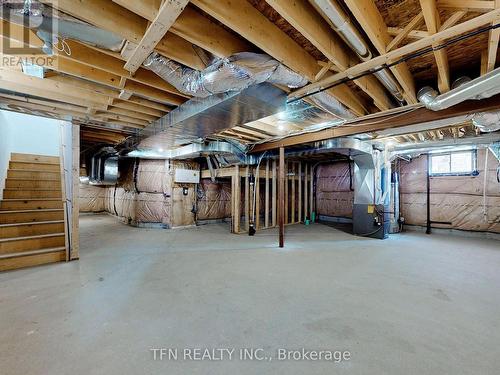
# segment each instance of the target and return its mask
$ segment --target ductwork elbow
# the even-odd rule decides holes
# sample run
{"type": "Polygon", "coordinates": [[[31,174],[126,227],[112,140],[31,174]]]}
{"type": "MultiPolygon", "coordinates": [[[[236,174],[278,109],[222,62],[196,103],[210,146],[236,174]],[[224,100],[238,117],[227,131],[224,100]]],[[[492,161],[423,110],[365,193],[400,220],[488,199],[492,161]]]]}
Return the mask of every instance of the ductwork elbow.
{"type": "Polygon", "coordinates": [[[418,99],[421,103],[425,105],[425,107],[431,110],[436,111],[440,110],[440,104],[438,99],[438,92],[430,86],[426,86],[424,87],[418,91],[417,95],[418,99]]]}

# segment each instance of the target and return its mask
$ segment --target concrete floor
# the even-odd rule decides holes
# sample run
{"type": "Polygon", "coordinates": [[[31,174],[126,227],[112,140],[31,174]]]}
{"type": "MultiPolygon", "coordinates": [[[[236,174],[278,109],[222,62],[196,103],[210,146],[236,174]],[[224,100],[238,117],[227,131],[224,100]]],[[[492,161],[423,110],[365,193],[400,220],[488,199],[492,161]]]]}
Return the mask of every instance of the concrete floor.
{"type": "Polygon", "coordinates": [[[174,231],[130,228],[106,215],[81,218],[81,261],[45,266],[0,274],[0,375],[57,374],[237,374],[498,374],[500,370],[500,246],[498,241],[412,233],[396,235],[385,241],[358,238],[323,225],[287,227],[287,244],[284,250],[277,249],[275,231],[263,231],[253,238],[228,234],[228,225],[210,225],[188,230],[174,231]],[[174,348],[262,348],[269,357],[276,356],[276,349],[349,350],[352,359],[340,363],[303,361],[241,361],[237,359],[222,361],[154,361],[150,349],[155,347],[174,348]]]}

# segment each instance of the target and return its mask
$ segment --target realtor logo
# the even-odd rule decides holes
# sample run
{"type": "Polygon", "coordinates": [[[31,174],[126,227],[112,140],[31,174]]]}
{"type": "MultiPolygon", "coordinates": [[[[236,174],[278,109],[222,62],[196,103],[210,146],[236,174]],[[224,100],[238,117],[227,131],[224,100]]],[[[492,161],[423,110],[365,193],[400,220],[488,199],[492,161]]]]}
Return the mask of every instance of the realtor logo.
{"type": "MultiPolygon", "coordinates": [[[[2,35],[1,60],[1,66],[8,67],[21,64],[24,65],[35,65],[49,68],[53,68],[57,59],[52,55],[53,49],[53,44],[57,39],[55,31],[55,24],[53,14],[55,8],[46,5],[34,0],[7,0],[1,2],[0,17],[2,18],[0,31],[2,35]]],[[[49,4],[54,6],[54,1],[49,4]]]]}

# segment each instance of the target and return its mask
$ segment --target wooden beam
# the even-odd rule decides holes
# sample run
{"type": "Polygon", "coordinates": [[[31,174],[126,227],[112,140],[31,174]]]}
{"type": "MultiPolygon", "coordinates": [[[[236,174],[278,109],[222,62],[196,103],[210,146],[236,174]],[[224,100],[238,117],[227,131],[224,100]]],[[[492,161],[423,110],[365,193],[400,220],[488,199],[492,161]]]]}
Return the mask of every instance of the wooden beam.
{"type": "Polygon", "coordinates": [[[423,13],[421,12],[415,16],[391,41],[387,46],[386,49],[387,52],[393,49],[399,45],[409,34],[412,31],[418,26],[423,19],[423,13]]]}
{"type": "Polygon", "coordinates": [[[291,93],[289,97],[298,97],[318,89],[331,85],[345,78],[367,72],[386,63],[395,61],[407,55],[433,45],[438,44],[450,38],[473,30],[484,25],[500,21],[500,9],[495,10],[454,26],[442,31],[411,43],[362,63],[350,68],[343,72],[338,73],[314,83],[308,85],[291,93]]]}
{"type": "Polygon", "coordinates": [[[467,13],[466,11],[460,11],[462,10],[454,12],[451,16],[449,16],[446,20],[446,21],[442,23],[441,28],[440,26],[439,31],[442,31],[457,24],[459,20],[463,18],[467,13]]]}
{"type": "Polygon", "coordinates": [[[500,94],[496,96],[478,101],[474,100],[465,101],[455,106],[437,112],[424,108],[420,108],[410,111],[403,116],[399,116],[395,117],[390,114],[383,116],[374,123],[372,118],[358,120],[344,126],[322,130],[318,132],[287,137],[279,140],[255,145],[250,152],[252,153],[291,146],[334,138],[379,131],[387,129],[394,129],[415,124],[423,123],[451,118],[463,115],[469,115],[478,112],[485,112],[494,110],[500,108],[500,94]]]}
{"type": "Polygon", "coordinates": [[[138,44],[135,50],[127,61],[124,67],[133,74],[137,71],[147,57],[151,54],[158,43],[162,39],[190,0],[165,0],[161,6],[155,18],[147,28],[142,38],[138,44]]]}
{"type": "Polygon", "coordinates": [[[117,4],[133,12],[150,21],[154,20],[157,15],[161,5],[162,0],[136,0],[132,1],[128,0],[112,0],[117,4]]]}
{"type": "MultiPolygon", "coordinates": [[[[438,87],[440,92],[443,93],[450,90],[450,77],[448,61],[445,48],[433,51],[438,69],[438,87]]],[[[420,3],[424,17],[428,32],[432,35],[438,32],[441,27],[441,22],[440,17],[435,0],[420,0],[420,3]]]]}
{"type": "Polygon", "coordinates": [[[475,12],[488,12],[495,9],[495,5],[494,1],[484,0],[438,0],[437,5],[438,9],[458,9],[475,12]]]}
{"type": "MultiPolygon", "coordinates": [[[[495,67],[498,47],[500,35],[500,28],[489,30],[487,55],[486,64],[486,72],[492,71],[495,67]]],[[[500,9],[500,0],[495,0],[495,9],[500,9]]]]}
{"type": "MultiPolygon", "coordinates": [[[[106,30],[113,32],[130,41],[137,44],[140,42],[147,28],[148,24],[147,20],[109,0],[57,0],[57,9],[106,30]]],[[[158,44],[154,50],[176,61],[195,69],[203,69],[205,65],[198,55],[197,55],[189,42],[169,32],[158,44]]],[[[42,0],[42,2],[52,5],[52,0],[42,0]]]]}
{"type": "Polygon", "coordinates": [[[121,108],[132,111],[149,115],[157,117],[161,117],[168,112],[160,110],[146,106],[142,105],[144,104],[136,103],[132,102],[133,98],[130,98],[129,101],[118,100],[114,100],[112,104],[113,107],[121,108]]]}
{"type": "MultiPolygon", "coordinates": [[[[421,39],[429,36],[430,35],[427,31],[421,30],[412,30],[408,33],[407,38],[410,39],[421,39]]],[[[393,27],[388,27],[388,31],[389,35],[394,36],[394,37],[400,34],[405,29],[401,28],[393,27]]]]}
{"type": "Polygon", "coordinates": [[[285,168],[284,151],[284,147],[279,147],[279,179],[278,183],[279,187],[278,202],[278,212],[279,234],[279,247],[282,248],[284,247],[284,237],[285,203],[285,168]]]}
{"type": "Polygon", "coordinates": [[[26,75],[23,73],[0,68],[0,80],[2,83],[2,88],[30,95],[42,97],[73,104],[80,105],[85,104],[86,107],[93,107],[101,109],[106,109],[107,105],[107,99],[103,96],[94,94],[88,91],[79,92],[74,86],[26,75]]]}
{"type": "Polygon", "coordinates": [[[255,51],[255,48],[245,40],[231,33],[220,25],[210,20],[206,17],[202,15],[192,7],[187,6],[172,27],[170,32],[188,41],[219,57],[227,57],[235,53],[242,52],[250,52],[255,51]]]}
{"type": "MultiPolygon", "coordinates": [[[[270,5],[296,29],[304,36],[333,63],[338,70],[344,70],[360,61],[345,45],[341,39],[306,0],[266,0],[270,5]]],[[[392,103],[385,90],[380,83],[375,77],[364,77],[354,81],[360,88],[374,100],[374,104],[383,111],[393,107],[392,103]]],[[[315,76],[313,81],[316,81],[326,74],[330,67],[324,66],[315,76]]]]}
{"type": "MultiPolygon", "coordinates": [[[[388,44],[392,41],[387,31],[387,26],[383,18],[373,0],[345,0],[346,4],[377,50],[381,55],[386,53],[388,44]]],[[[406,63],[402,63],[389,68],[403,89],[403,96],[408,103],[412,104],[417,102],[414,81],[412,76],[406,63]]]]}
{"type": "MultiPolygon", "coordinates": [[[[231,0],[222,6],[217,2],[209,0],[193,0],[192,3],[223,23],[276,59],[283,63],[296,72],[306,77],[309,81],[313,81],[316,73],[320,70],[315,59],[305,50],[249,3],[245,0],[231,0]]],[[[343,104],[358,114],[365,114],[366,110],[361,102],[347,86],[342,85],[328,91],[343,104]]]]}

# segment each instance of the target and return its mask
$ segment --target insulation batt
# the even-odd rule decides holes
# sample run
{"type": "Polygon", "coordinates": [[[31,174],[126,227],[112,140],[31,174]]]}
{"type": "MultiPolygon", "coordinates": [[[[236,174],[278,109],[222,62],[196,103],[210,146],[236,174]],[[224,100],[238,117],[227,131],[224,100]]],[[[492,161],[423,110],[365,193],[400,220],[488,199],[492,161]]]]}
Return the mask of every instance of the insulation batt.
{"type": "Polygon", "coordinates": [[[197,204],[197,218],[200,220],[205,220],[222,219],[231,217],[231,183],[229,179],[225,181],[222,180],[213,182],[209,179],[202,179],[200,184],[198,185],[197,204]]]}
{"type": "MultiPolygon", "coordinates": [[[[500,234],[500,186],[496,178],[497,159],[491,152],[489,156],[487,186],[487,217],[483,216],[484,160],[487,150],[478,150],[478,157],[477,164],[479,172],[479,176],[451,176],[431,177],[431,221],[451,222],[451,225],[441,224],[432,224],[433,227],[448,228],[475,231],[488,231],[500,234]]],[[[426,226],[426,155],[414,159],[409,163],[401,163],[400,187],[401,213],[407,224],[426,226]]]]}
{"type": "Polygon", "coordinates": [[[342,217],[352,218],[354,194],[350,189],[349,167],[348,162],[336,162],[336,163],[320,165],[317,168],[316,179],[316,209],[318,215],[342,217]]]}
{"type": "Polygon", "coordinates": [[[105,205],[106,189],[102,187],[92,185],[84,184],[80,184],[79,193],[79,212],[100,212],[105,211],[105,205]]]}

